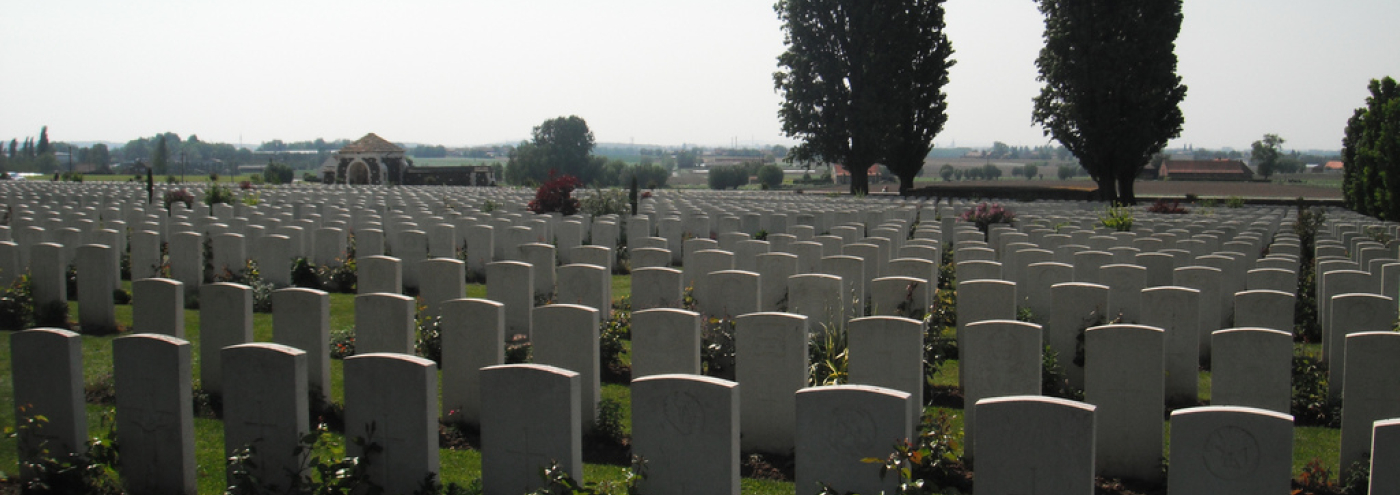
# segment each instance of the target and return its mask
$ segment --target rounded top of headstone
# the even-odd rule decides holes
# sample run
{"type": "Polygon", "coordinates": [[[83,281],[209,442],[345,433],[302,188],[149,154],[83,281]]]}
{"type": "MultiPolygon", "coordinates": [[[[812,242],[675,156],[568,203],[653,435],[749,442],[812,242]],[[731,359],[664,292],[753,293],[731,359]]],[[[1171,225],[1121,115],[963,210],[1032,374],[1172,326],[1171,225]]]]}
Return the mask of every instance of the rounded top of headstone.
{"type": "Polygon", "coordinates": [[[677,382],[702,383],[729,388],[734,388],[738,386],[737,382],[709,376],[688,374],[658,374],[637,378],[632,381],[633,385],[655,382],[677,382]]]}
{"type": "Polygon", "coordinates": [[[1092,404],[1060,398],[1035,395],[1023,395],[1019,396],[1005,396],[987,398],[976,401],[976,406],[1016,403],[1041,404],[1058,406],[1077,409],[1082,411],[1091,413],[1095,411],[1097,407],[1092,404]]]}
{"type": "Polygon", "coordinates": [[[245,350],[254,350],[266,352],[275,352],[293,356],[306,354],[306,352],[300,349],[286,345],[267,342],[257,342],[253,343],[238,344],[229,346],[223,348],[223,352],[245,350]]]}
{"type": "Polygon", "coordinates": [[[1171,417],[1196,415],[1207,414],[1220,414],[1224,413],[1246,415],[1270,417],[1281,420],[1285,420],[1292,423],[1294,420],[1293,416],[1275,411],[1271,410],[1242,406],[1234,406],[1217,405],[1213,406],[1203,406],[1178,409],[1171,413],[1171,417]]]}

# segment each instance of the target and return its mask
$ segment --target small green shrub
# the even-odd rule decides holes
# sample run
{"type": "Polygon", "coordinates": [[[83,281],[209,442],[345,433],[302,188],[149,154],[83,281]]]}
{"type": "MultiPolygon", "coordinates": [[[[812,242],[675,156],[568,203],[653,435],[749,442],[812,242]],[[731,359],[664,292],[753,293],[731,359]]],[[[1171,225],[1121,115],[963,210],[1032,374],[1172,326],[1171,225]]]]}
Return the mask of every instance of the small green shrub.
{"type": "MultiPolygon", "coordinates": [[[[24,273],[12,283],[10,287],[0,292],[0,330],[23,330],[32,327],[36,313],[32,296],[32,281],[28,273],[24,273]]],[[[64,317],[66,320],[66,304],[64,317]]]]}
{"type": "Polygon", "coordinates": [[[612,316],[602,323],[599,334],[600,358],[600,368],[605,378],[622,379],[630,377],[630,367],[623,362],[622,355],[625,350],[624,340],[630,339],[630,333],[631,311],[615,311],[612,316]]]}
{"type": "Polygon", "coordinates": [[[203,203],[211,207],[215,204],[219,203],[232,205],[236,198],[231,188],[217,183],[211,183],[205,191],[203,199],[203,203]]]}
{"type": "Polygon", "coordinates": [[[1231,208],[1240,208],[1244,206],[1245,202],[1244,198],[1237,196],[1231,196],[1226,199],[1226,207],[1231,208]]]}
{"type": "Polygon", "coordinates": [[[1107,228],[1120,232],[1127,232],[1131,231],[1134,223],[1134,217],[1131,209],[1127,207],[1115,207],[1111,206],[1106,209],[1104,214],[1099,216],[1100,224],[1107,228]]]}
{"type": "Polygon", "coordinates": [[[808,386],[840,385],[847,382],[848,377],[849,350],[847,331],[839,326],[823,326],[822,330],[811,336],[808,347],[809,353],[809,371],[808,386]]]}
{"type": "Polygon", "coordinates": [[[1340,426],[1340,404],[1334,404],[1330,401],[1328,389],[1328,371],[1322,364],[1319,356],[1299,350],[1295,352],[1292,361],[1292,387],[1290,413],[1294,416],[1296,426],[1319,426],[1336,427],[1340,426]]]}
{"type": "Polygon", "coordinates": [[[701,358],[702,374],[709,376],[733,380],[735,379],[735,343],[734,338],[735,324],[732,319],[711,318],[705,321],[703,325],[701,339],[701,358]]]}

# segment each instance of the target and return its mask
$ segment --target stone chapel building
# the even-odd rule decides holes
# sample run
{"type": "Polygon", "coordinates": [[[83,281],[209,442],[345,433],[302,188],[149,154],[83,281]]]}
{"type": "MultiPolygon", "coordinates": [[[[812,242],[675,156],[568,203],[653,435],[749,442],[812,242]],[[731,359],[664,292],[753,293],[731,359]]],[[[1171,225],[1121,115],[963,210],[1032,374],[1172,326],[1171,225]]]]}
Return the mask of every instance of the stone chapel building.
{"type": "Polygon", "coordinates": [[[406,157],[406,150],[372,133],[370,133],[339,150],[319,170],[323,184],[376,185],[403,184],[405,171],[412,166],[412,160],[406,157]]]}

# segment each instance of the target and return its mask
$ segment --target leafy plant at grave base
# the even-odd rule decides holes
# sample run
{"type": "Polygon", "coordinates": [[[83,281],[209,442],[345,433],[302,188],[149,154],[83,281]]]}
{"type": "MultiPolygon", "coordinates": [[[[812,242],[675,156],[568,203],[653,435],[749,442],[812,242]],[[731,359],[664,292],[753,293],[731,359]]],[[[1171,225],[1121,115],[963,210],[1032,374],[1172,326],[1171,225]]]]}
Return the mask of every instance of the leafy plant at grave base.
{"type": "Polygon", "coordinates": [[[1369,488],[1370,466],[1369,455],[1366,461],[1355,461],[1347,471],[1349,475],[1339,484],[1333,481],[1333,473],[1324,463],[1321,459],[1315,458],[1305,465],[1298,478],[1293,479],[1290,495],[1363,495],[1367,493],[1369,488]]]}
{"type": "Polygon", "coordinates": [[[212,183],[205,191],[203,199],[203,203],[211,207],[211,213],[213,205],[219,203],[232,205],[236,198],[231,188],[217,183],[212,183]]]}
{"type": "Polygon", "coordinates": [[[1318,306],[1315,287],[1316,283],[1316,275],[1313,262],[1299,264],[1300,270],[1298,290],[1295,294],[1294,320],[1294,342],[1311,343],[1321,342],[1321,329],[1318,317],[1318,306]]]}
{"type": "Polygon", "coordinates": [[[259,193],[249,193],[244,195],[240,197],[240,202],[246,206],[258,206],[261,202],[259,193]]]}
{"type": "Polygon", "coordinates": [[[1029,307],[1022,306],[1017,308],[1016,317],[1016,321],[1032,323],[1039,323],[1033,309],[1029,307]]]}
{"type": "Polygon", "coordinates": [[[191,208],[194,201],[193,194],[183,188],[176,190],[167,190],[163,195],[163,206],[169,211],[173,203],[178,201],[184,203],[187,208],[191,208]]]}
{"type": "Polygon", "coordinates": [[[573,215],[579,211],[579,200],[570,197],[570,193],[582,184],[576,177],[565,174],[556,176],[556,170],[550,170],[547,181],[537,189],[535,199],[528,203],[527,209],[536,213],[543,213],[558,212],[564,215],[573,215]]]}
{"type": "Polygon", "coordinates": [[[1225,201],[1226,207],[1231,208],[1240,208],[1244,206],[1245,202],[1244,198],[1237,196],[1229,196],[1225,201]]]}
{"type": "Polygon", "coordinates": [[[631,210],[626,193],[620,189],[604,189],[598,188],[591,191],[580,202],[579,210],[594,216],[613,214],[620,215],[627,215],[631,210]]]}
{"type": "Polygon", "coordinates": [[[66,296],[69,301],[73,301],[77,300],[77,290],[78,286],[76,266],[69,264],[65,271],[66,296]]]}
{"type": "Polygon", "coordinates": [[[620,490],[624,490],[627,495],[637,495],[639,482],[646,479],[646,461],[642,457],[633,455],[631,464],[624,475],[624,480],[620,483],[610,481],[580,483],[558,464],[558,460],[552,460],[548,467],[541,468],[540,474],[546,485],[526,495],[557,495],[561,494],[576,495],[603,495],[616,493],[620,490]]]}
{"type": "Polygon", "coordinates": [[[734,339],[735,323],[732,319],[710,318],[704,322],[701,337],[701,356],[702,374],[709,376],[731,380],[735,380],[735,343],[734,339]]]}
{"type": "Polygon", "coordinates": [[[20,405],[18,410],[16,427],[5,427],[6,437],[14,439],[27,438],[40,440],[36,443],[17,441],[21,450],[19,464],[21,476],[18,480],[20,492],[27,494],[66,494],[77,493],[103,495],[124,493],[117,471],[118,459],[115,444],[115,428],[111,410],[102,414],[101,423],[108,431],[103,437],[95,437],[86,441],[82,453],[67,453],[50,450],[48,440],[39,433],[50,421],[42,415],[25,414],[29,405],[20,405]]]}
{"type": "MultiPolygon", "coordinates": [[[[70,327],[68,320],[69,309],[67,304],[61,301],[50,301],[50,302],[35,306],[33,322],[35,326],[43,327],[67,329],[70,327]]],[[[106,331],[100,331],[99,329],[85,328],[84,333],[90,335],[100,335],[114,333],[116,329],[106,329],[106,331]]]]}
{"type": "Polygon", "coordinates": [[[356,261],[352,256],[345,259],[337,258],[331,263],[327,265],[317,266],[315,270],[321,289],[328,292],[347,293],[355,293],[357,286],[357,266],[356,261]]]}
{"type": "MultiPolygon", "coordinates": [[[[227,460],[231,479],[225,495],[248,495],[266,493],[280,493],[314,495],[341,495],[383,493],[383,489],[372,482],[369,475],[370,457],[383,451],[382,446],[358,436],[351,441],[360,446],[365,453],[363,457],[333,457],[333,452],[339,450],[339,445],[326,424],[319,424],[315,430],[301,437],[293,453],[298,459],[300,476],[293,478],[291,487],[283,487],[263,482],[253,475],[257,464],[257,445],[246,445],[237,449],[227,460]]],[[[371,423],[368,428],[369,434],[373,435],[375,424],[371,423]]]]}
{"type": "Polygon", "coordinates": [[[623,419],[623,404],[618,400],[611,398],[602,398],[597,408],[595,426],[590,435],[594,442],[602,441],[614,445],[623,446],[627,444],[627,437],[624,430],[623,419]]]}
{"type": "Polygon", "coordinates": [[[753,237],[754,240],[767,240],[769,233],[764,229],[760,229],[753,237]]]}
{"type": "Polygon", "coordinates": [[[121,254],[119,263],[120,277],[121,280],[131,280],[131,259],[129,251],[121,254]]]}
{"type": "Polygon", "coordinates": [[[483,212],[488,213],[495,211],[501,208],[501,205],[493,200],[487,198],[483,203],[481,209],[483,212]]]}
{"type": "Polygon", "coordinates": [[[1185,214],[1190,212],[1185,208],[1180,206],[1180,201],[1176,200],[1169,202],[1165,199],[1159,199],[1145,209],[1148,213],[1169,214],[1185,214]]]}
{"type": "Polygon", "coordinates": [[[332,330],[329,337],[329,351],[331,359],[341,359],[355,355],[355,337],[354,330],[349,328],[340,329],[332,330]]]}
{"type": "Polygon", "coordinates": [[[602,323],[599,334],[599,347],[600,367],[604,379],[610,381],[615,380],[625,383],[630,382],[631,369],[621,359],[622,354],[625,350],[624,340],[630,339],[631,311],[614,311],[612,316],[602,323]]]}
{"type": "Polygon", "coordinates": [[[238,185],[240,190],[247,191],[252,189],[252,182],[248,180],[239,181],[238,185]]]}
{"type": "Polygon", "coordinates": [[[305,288],[316,289],[321,289],[320,278],[317,273],[317,269],[306,257],[298,257],[293,260],[291,268],[291,282],[293,286],[305,288]]]}
{"type": "Polygon", "coordinates": [[[809,347],[809,369],[808,386],[815,386],[836,385],[845,383],[848,378],[848,368],[849,354],[847,332],[839,326],[829,326],[822,324],[823,329],[810,338],[809,347]]]}
{"type": "Polygon", "coordinates": [[[1218,200],[1214,198],[1205,198],[1200,201],[1202,208],[1215,208],[1218,204],[1218,200]]]}
{"type": "Polygon", "coordinates": [[[989,225],[999,223],[1012,223],[1015,219],[1015,213],[1007,209],[996,203],[990,204],[983,202],[974,207],[961,213],[958,217],[959,220],[971,222],[975,223],[977,227],[985,236],[988,233],[989,225]]]}
{"type": "Polygon", "coordinates": [[[259,175],[254,175],[250,176],[249,181],[251,185],[264,185],[265,181],[262,175],[258,174],[259,175]]]}
{"type": "Polygon", "coordinates": [[[1133,226],[1134,220],[1132,211],[1129,207],[1111,206],[1106,209],[1105,214],[1099,217],[1100,224],[1107,228],[1120,232],[1130,232],[1133,226]]]}
{"type": "Polygon", "coordinates": [[[1334,404],[1329,400],[1328,383],[1328,372],[1322,364],[1319,356],[1299,350],[1295,351],[1292,361],[1292,380],[1290,413],[1294,416],[1296,426],[1317,426],[1336,427],[1340,425],[1340,414],[1341,404],[1334,404]]]}
{"type": "Polygon", "coordinates": [[[169,184],[174,184],[179,182],[179,181],[175,176],[171,175],[167,175],[166,179],[166,183],[169,184]]]}
{"type": "MultiPolygon", "coordinates": [[[[961,440],[946,411],[939,411],[936,415],[928,412],[923,416],[917,437],[912,441],[898,441],[894,446],[894,452],[884,459],[876,458],[865,458],[860,462],[881,465],[880,475],[883,480],[892,474],[898,477],[898,493],[904,495],[916,495],[946,493],[970,493],[972,488],[964,460],[956,453],[961,440]]],[[[825,485],[822,494],[827,495],[838,494],[830,487],[825,485]]]]}
{"type": "Polygon", "coordinates": [[[530,361],[532,354],[532,345],[529,341],[527,336],[523,334],[515,334],[507,337],[505,343],[504,360],[506,364],[512,364],[525,363],[530,361]]]}
{"type": "Polygon", "coordinates": [[[113,302],[117,305],[126,305],[130,304],[132,297],[130,292],[124,289],[113,289],[113,302]]]}
{"type": "MultiPolygon", "coordinates": [[[[0,292],[0,330],[22,330],[32,327],[36,315],[32,293],[32,281],[28,272],[22,274],[7,288],[0,292]]],[[[66,318],[66,304],[65,306],[65,320],[66,318]]]]}
{"type": "Polygon", "coordinates": [[[1058,355],[1050,346],[1046,345],[1043,350],[1042,395],[1050,397],[1055,397],[1082,401],[1084,397],[1083,392],[1070,386],[1063,367],[1059,362],[1058,355]]]}
{"type": "Polygon", "coordinates": [[[440,369],[442,362],[441,316],[427,316],[426,307],[421,298],[415,301],[416,306],[415,317],[415,355],[434,361],[440,369]]]}
{"type": "Polygon", "coordinates": [[[952,289],[956,287],[956,280],[955,255],[952,243],[944,243],[943,247],[940,251],[939,274],[939,282],[938,289],[952,289]]]}

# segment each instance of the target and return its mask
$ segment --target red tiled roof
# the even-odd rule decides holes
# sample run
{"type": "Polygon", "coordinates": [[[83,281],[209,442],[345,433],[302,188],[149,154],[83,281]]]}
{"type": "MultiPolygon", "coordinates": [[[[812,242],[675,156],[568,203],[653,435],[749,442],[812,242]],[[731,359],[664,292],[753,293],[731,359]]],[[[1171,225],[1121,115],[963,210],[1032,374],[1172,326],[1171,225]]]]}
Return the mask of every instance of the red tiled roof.
{"type": "Polygon", "coordinates": [[[1251,171],[1240,160],[1192,160],[1182,161],[1168,160],[1162,164],[1160,175],[1167,178],[1172,174],[1202,174],[1225,175],[1252,175],[1251,171]]]}
{"type": "MultiPolygon", "coordinates": [[[[846,176],[850,174],[844,166],[834,166],[836,172],[834,176],[846,176]]],[[[871,166],[867,171],[867,176],[875,176],[879,174],[879,166],[880,165],[876,164],[871,166]]]]}
{"type": "Polygon", "coordinates": [[[351,153],[381,153],[404,152],[404,148],[398,146],[380,137],[373,133],[369,133],[358,140],[351,143],[340,150],[340,152],[351,153]]]}
{"type": "Polygon", "coordinates": [[[1329,161],[1322,166],[1326,170],[1344,170],[1344,163],[1340,161],[1329,161]]]}

